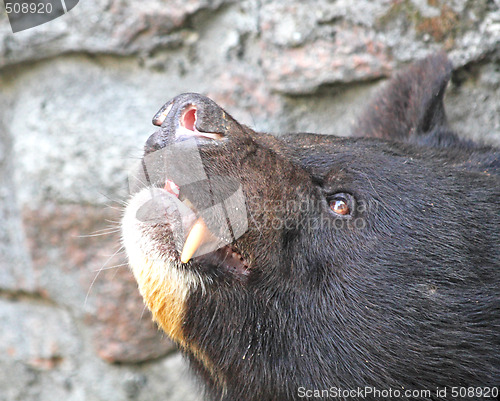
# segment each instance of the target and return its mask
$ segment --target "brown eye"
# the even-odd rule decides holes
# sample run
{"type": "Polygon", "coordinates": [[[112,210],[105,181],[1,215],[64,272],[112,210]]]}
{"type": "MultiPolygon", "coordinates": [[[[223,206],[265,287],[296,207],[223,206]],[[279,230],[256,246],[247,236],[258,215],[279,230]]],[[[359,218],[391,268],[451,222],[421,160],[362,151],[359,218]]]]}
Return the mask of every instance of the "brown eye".
{"type": "Polygon", "coordinates": [[[330,204],[330,206],[333,212],[340,215],[348,215],[350,212],[350,210],[346,200],[342,199],[334,199],[330,204]]]}

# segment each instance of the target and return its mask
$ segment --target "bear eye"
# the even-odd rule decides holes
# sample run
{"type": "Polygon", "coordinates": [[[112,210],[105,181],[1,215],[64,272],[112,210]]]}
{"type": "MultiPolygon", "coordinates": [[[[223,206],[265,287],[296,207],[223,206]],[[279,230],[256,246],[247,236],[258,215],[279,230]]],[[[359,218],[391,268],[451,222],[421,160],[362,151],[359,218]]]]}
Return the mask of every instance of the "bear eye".
{"type": "Polygon", "coordinates": [[[326,196],[330,209],[336,216],[341,217],[351,217],[355,213],[356,209],[356,201],[353,195],[347,193],[341,192],[337,192],[326,196]]]}
{"type": "Polygon", "coordinates": [[[350,214],[350,209],[348,204],[346,200],[341,198],[334,198],[330,203],[330,207],[333,212],[339,215],[346,215],[350,214]]]}

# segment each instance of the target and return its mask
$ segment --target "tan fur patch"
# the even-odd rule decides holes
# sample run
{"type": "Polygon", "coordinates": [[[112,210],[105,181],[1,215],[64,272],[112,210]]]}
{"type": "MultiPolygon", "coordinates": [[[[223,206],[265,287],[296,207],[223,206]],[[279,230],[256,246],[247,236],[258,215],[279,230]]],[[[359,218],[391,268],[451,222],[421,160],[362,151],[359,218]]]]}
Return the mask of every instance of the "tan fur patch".
{"type": "Polygon", "coordinates": [[[212,374],[215,380],[220,380],[214,370],[213,365],[196,344],[187,343],[183,329],[183,323],[185,315],[186,302],[190,292],[199,286],[203,287],[203,282],[197,274],[186,269],[178,269],[180,262],[159,252],[162,244],[156,244],[147,233],[152,229],[135,217],[140,206],[150,199],[150,193],[148,189],[144,189],[132,198],[127,207],[122,222],[122,238],[128,257],[130,266],[138,284],[139,290],[146,304],[151,311],[154,319],[165,332],[169,336],[182,347],[191,352],[212,374]]]}
{"type": "Polygon", "coordinates": [[[141,269],[134,269],[139,271],[136,277],[140,291],[155,320],[165,332],[168,335],[175,341],[184,346],[184,337],[182,331],[182,323],[184,316],[184,312],[186,295],[186,291],[183,287],[184,283],[178,283],[178,280],[164,276],[161,282],[156,274],[150,274],[155,268],[155,263],[145,259],[141,269]]]}
{"type": "Polygon", "coordinates": [[[182,327],[186,300],[191,289],[197,285],[197,281],[192,273],[188,271],[179,272],[175,265],[177,262],[168,255],[160,255],[161,244],[156,244],[148,235],[152,227],[136,218],[137,210],[150,199],[149,189],[145,189],[133,197],[126,209],[122,222],[122,238],[129,259],[129,263],[138,284],[140,292],[158,324],[173,340],[185,347],[185,344],[182,327]]]}

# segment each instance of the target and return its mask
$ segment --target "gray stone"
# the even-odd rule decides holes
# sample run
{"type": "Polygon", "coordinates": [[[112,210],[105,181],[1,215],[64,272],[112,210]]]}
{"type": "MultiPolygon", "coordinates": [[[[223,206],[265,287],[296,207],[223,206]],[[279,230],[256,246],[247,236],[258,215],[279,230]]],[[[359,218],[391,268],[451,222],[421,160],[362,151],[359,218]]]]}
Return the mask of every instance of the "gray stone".
{"type": "Polygon", "coordinates": [[[176,0],[165,2],[158,0],[135,2],[130,0],[118,2],[111,0],[87,0],[79,2],[78,6],[63,16],[43,25],[13,35],[6,14],[0,14],[0,68],[6,66],[32,60],[38,60],[56,56],[61,54],[78,52],[85,53],[122,55],[147,54],[163,48],[174,48],[184,44],[189,35],[189,30],[182,29],[193,15],[203,10],[216,10],[223,4],[231,2],[231,0],[198,0],[190,1],[176,0]]]}
{"type": "MultiPolygon", "coordinates": [[[[23,204],[35,205],[42,200],[57,200],[71,202],[106,203],[110,198],[123,200],[127,194],[127,164],[140,153],[140,138],[146,137],[151,129],[150,120],[146,118],[162,101],[148,98],[135,74],[136,68],[130,64],[120,72],[111,70],[107,71],[88,59],[78,57],[48,64],[44,62],[37,70],[26,74],[20,82],[12,87],[15,101],[11,116],[10,129],[16,139],[15,143],[17,183],[30,181],[34,186],[18,185],[20,199],[23,204]]],[[[146,86],[159,86],[151,81],[152,75],[140,75],[146,86]]]]}
{"type": "Polygon", "coordinates": [[[72,366],[67,357],[78,352],[78,344],[72,341],[76,331],[68,313],[41,302],[36,303],[36,299],[32,299],[28,302],[0,300],[0,357],[2,361],[11,360],[21,362],[37,370],[47,370],[56,369],[71,370],[72,366]]]}
{"type": "Polygon", "coordinates": [[[431,51],[442,49],[447,50],[456,67],[464,66],[469,63],[478,61],[487,54],[498,51],[500,40],[499,9],[497,0],[493,2],[485,0],[470,2],[463,0],[448,2],[443,1],[425,2],[418,0],[405,0],[398,2],[393,2],[384,14],[380,15],[375,26],[378,32],[377,36],[390,48],[394,59],[400,62],[406,62],[423,57],[431,51]]]}
{"type": "Polygon", "coordinates": [[[468,70],[460,71],[455,82],[451,84],[445,99],[445,105],[451,126],[464,137],[487,144],[500,146],[500,63],[474,67],[468,70]]]}
{"type": "Polygon", "coordinates": [[[16,190],[12,175],[13,164],[12,157],[12,140],[5,126],[4,119],[4,114],[7,104],[0,99],[0,222],[0,290],[12,292],[30,292],[34,290],[35,284],[34,272],[26,248],[24,234],[17,201],[16,190]]]}
{"type": "Polygon", "coordinates": [[[95,356],[89,347],[85,331],[77,330],[77,326],[68,313],[50,304],[35,304],[34,300],[19,299],[15,301],[0,300],[0,389],[0,401],[64,400],[77,401],[175,400],[197,401],[202,399],[200,389],[191,378],[184,361],[179,354],[138,365],[109,365],[95,356]]]}
{"type": "Polygon", "coordinates": [[[383,1],[371,2],[362,1],[316,2],[313,7],[309,2],[268,2],[262,7],[260,15],[263,44],[263,67],[273,89],[289,94],[312,94],[321,85],[371,80],[387,76],[402,63],[421,58],[442,48],[449,50],[451,58],[457,67],[479,60],[487,54],[498,51],[500,45],[499,7],[484,0],[472,3],[456,2],[451,3],[437,1],[430,4],[419,0],[406,0],[398,2],[383,1]]]}
{"type": "MultiPolygon", "coordinates": [[[[168,400],[198,401],[204,399],[202,390],[200,386],[194,379],[189,371],[186,363],[180,354],[177,354],[164,359],[155,365],[153,369],[148,369],[148,372],[143,371],[141,376],[134,378],[134,387],[139,387],[139,391],[135,390],[138,394],[137,399],[147,401],[155,401],[159,399],[168,400]],[[143,379],[145,376],[146,379],[145,384],[143,379]],[[168,378],[167,383],[164,378],[168,378]],[[138,381],[139,386],[135,385],[138,381]]],[[[126,385],[130,389],[131,385],[126,385]]]]}
{"type": "Polygon", "coordinates": [[[288,97],[283,113],[282,122],[283,132],[313,132],[332,135],[343,136],[350,136],[351,129],[362,110],[366,106],[377,89],[383,85],[383,81],[376,84],[363,84],[325,88],[318,94],[307,96],[288,97]]]}
{"type": "Polygon", "coordinates": [[[343,82],[345,83],[370,80],[386,76],[393,70],[393,63],[389,55],[389,50],[383,41],[378,39],[376,33],[370,26],[358,24],[347,16],[357,14],[362,21],[366,15],[368,22],[373,14],[373,7],[364,8],[356,2],[358,13],[352,13],[352,5],[345,3],[338,5],[336,3],[320,2],[313,7],[307,2],[292,1],[266,4],[261,10],[261,29],[263,41],[263,68],[272,88],[281,92],[294,95],[313,93],[321,85],[343,82]]]}

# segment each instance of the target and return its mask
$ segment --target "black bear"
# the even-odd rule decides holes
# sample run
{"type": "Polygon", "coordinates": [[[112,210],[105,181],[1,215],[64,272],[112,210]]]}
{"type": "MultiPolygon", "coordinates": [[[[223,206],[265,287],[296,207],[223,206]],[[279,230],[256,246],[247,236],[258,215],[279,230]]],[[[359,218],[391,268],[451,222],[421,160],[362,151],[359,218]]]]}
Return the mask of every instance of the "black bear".
{"type": "Polygon", "coordinates": [[[143,298],[164,331],[178,343],[205,384],[208,398],[215,400],[383,399],[471,399],[496,396],[500,379],[500,209],[499,150],[460,139],[447,125],[442,99],[453,68],[441,52],[416,63],[392,79],[366,110],[349,138],[312,134],[293,134],[277,137],[257,132],[237,122],[209,98],[190,93],[178,96],[165,105],[152,120],[160,128],[147,141],[141,166],[132,176],[133,195],[125,211],[122,226],[124,245],[143,298]]]}

